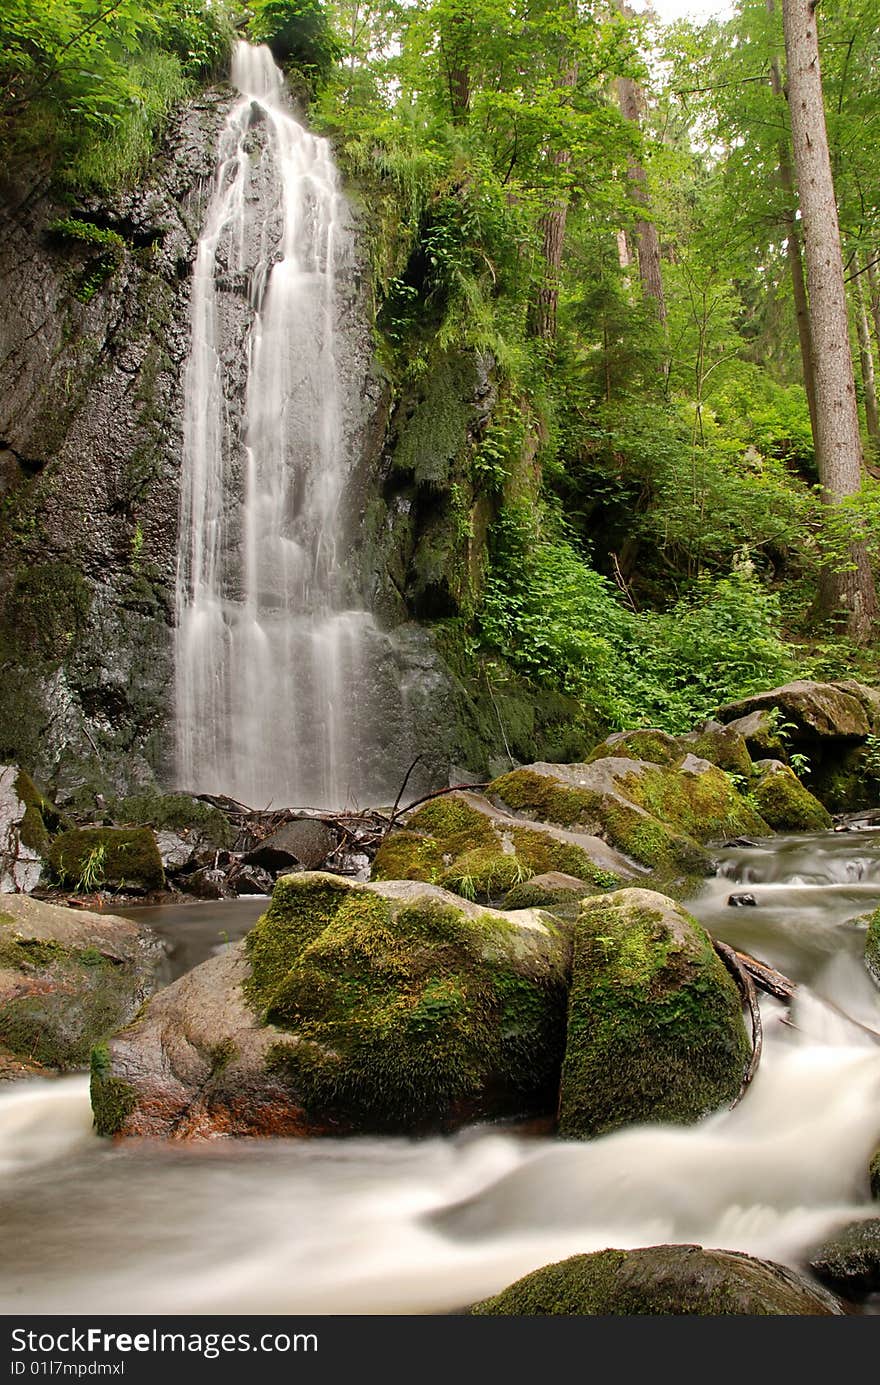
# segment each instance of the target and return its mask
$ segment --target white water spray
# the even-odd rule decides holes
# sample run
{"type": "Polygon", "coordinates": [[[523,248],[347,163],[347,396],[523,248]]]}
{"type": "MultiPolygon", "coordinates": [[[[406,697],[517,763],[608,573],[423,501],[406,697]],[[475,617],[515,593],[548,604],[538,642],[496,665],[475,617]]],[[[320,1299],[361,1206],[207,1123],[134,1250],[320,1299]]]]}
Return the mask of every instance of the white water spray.
{"type": "Polygon", "coordinates": [[[370,793],[374,786],[361,782],[358,759],[369,711],[369,653],[383,640],[367,611],[353,608],[345,556],[346,489],[352,467],[338,357],[345,333],[337,288],[337,269],[352,258],[351,238],[329,144],[303,128],[288,111],[283,78],[267,48],[238,43],[233,58],[232,81],[242,94],[230,112],[220,136],[216,174],[197,253],[192,292],[192,342],[186,373],[176,612],[176,721],[179,783],[189,790],[229,794],[252,805],[310,803],[337,807],[370,793]]]}

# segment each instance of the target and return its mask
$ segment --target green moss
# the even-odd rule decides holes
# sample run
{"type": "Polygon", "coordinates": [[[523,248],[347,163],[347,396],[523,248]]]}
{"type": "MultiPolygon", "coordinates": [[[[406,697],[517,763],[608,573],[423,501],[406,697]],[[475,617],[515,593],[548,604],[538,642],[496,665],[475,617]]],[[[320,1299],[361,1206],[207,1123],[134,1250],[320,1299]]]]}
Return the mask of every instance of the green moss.
{"type": "MultiPolygon", "coordinates": [[[[579,903],[581,899],[594,892],[594,886],[584,881],[579,888],[571,887],[555,887],[542,883],[529,880],[510,888],[504,900],[504,907],[506,911],[546,907],[552,912],[561,909],[567,915],[574,917],[579,910],[579,903]]],[[[608,888],[619,888],[618,882],[608,888]]]]}
{"type": "Polygon", "coordinates": [[[325,929],[335,917],[351,886],[344,878],[326,873],[315,872],[282,876],[275,883],[270,906],[247,936],[246,945],[252,972],[247,988],[248,997],[259,1008],[265,1008],[273,995],[280,979],[294,963],[305,947],[325,929]]]}
{"type": "Polygon", "coordinates": [[[112,1076],[111,1060],[107,1044],[99,1044],[93,1048],[91,1056],[90,1096],[96,1133],[103,1137],[111,1137],[119,1132],[137,1105],[137,1094],[134,1088],[123,1080],[112,1076]]]}
{"type": "Polygon", "coordinates": [[[511,809],[528,813],[541,819],[564,827],[589,826],[595,825],[597,820],[598,796],[593,792],[571,788],[553,777],[526,769],[517,769],[497,778],[489,785],[487,793],[500,797],[511,809]]]}
{"type": "Polygon", "coordinates": [[[126,824],[151,826],[157,829],[177,832],[196,831],[214,846],[227,849],[233,846],[234,834],[231,824],[219,809],[185,794],[148,793],[110,801],[108,808],[115,820],[126,824]]]}
{"type": "Polygon", "coordinates": [[[371,876],[375,880],[419,880],[435,884],[444,868],[442,852],[433,838],[405,830],[399,830],[386,837],[374,859],[371,876]]]}
{"type": "Polygon", "coordinates": [[[453,866],[446,869],[440,877],[438,883],[468,899],[488,902],[502,895],[513,886],[528,878],[534,871],[516,855],[504,852],[499,846],[475,848],[458,857],[453,866]]]}
{"type": "Polygon", "coordinates": [[[59,835],[52,844],[48,861],[56,877],[65,885],[88,890],[99,886],[124,887],[147,890],[160,889],[165,884],[164,870],[153,833],[147,828],[122,829],[112,828],[85,828],[70,830],[59,835]]]}
{"type": "Polygon", "coordinates": [[[397,420],[397,434],[393,464],[395,471],[411,473],[418,485],[441,489],[448,484],[455,458],[467,446],[468,426],[474,411],[473,401],[477,382],[473,357],[469,355],[450,355],[437,362],[427,378],[421,399],[416,402],[407,416],[397,420]]]}
{"type": "Polygon", "coordinates": [[[22,974],[22,985],[0,1005],[0,1043],[21,1058],[61,1072],[86,1066],[92,1044],[124,1024],[130,1009],[133,986],[129,968],[121,966],[95,948],[65,949],[55,942],[16,937],[13,931],[4,928],[0,941],[0,968],[16,970],[22,974]]]}
{"type": "Polygon", "coordinates": [[[865,964],[874,981],[880,987],[880,908],[870,918],[865,946],[865,964]]]}
{"type": "Polygon", "coordinates": [[[780,765],[778,769],[766,771],[751,789],[750,796],[764,821],[776,831],[820,831],[832,827],[832,818],[828,811],[800,782],[788,767],[780,765]]]}
{"type": "Polygon", "coordinates": [[[704,759],[730,774],[746,777],[750,776],[753,768],[752,761],[745,740],[737,732],[726,729],[718,729],[701,732],[695,732],[681,739],[680,744],[697,757],[704,759]]]}
{"type": "Polygon", "coordinates": [[[276,948],[272,962],[247,984],[247,995],[268,1021],[294,1036],[272,1047],[266,1066],[292,1087],[310,1115],[340,1129],[407,1130],[436,1127],[472,1111],[475,1115],[552,1106],[561,1056],[565,986],[562,944],[557,964],[549,964],[506,920],[486,914],[473,918],[437,898],[396,901],[356,887],[338,895],[330,910],[321,885],[288,898],[287,932],[295,941],[286,955],[276,948]]]}
{"type": "Polygon", "coordinates": [[[30,776],[23,770],[19,770],[15,783],[15,790],[19,798],[25,805],[25,813],[19,825],[19,834],[23,844],[43,856],[47,853],[50,841],[49,826],[56,827],[60,821],[59,816],[53,805],[40,793],[30,776]]]}
{"type": "Polygon", "coordinates": [[[674,764],[682,758],[682,751],[676,738],[664,731],[647,729],[627,732],[612,742],[604,741],[594,748],[587,758],[587,763],[610,757],[631,759],[650,762],[666,766],[674,764]]]}
{"type": "Polygon", "coordinates": [[[707,1251],[688,1245],[666,1245],[631,1251],[613,1249],[577,1256],[543,1267],[516,1281],[497,1295],[472,1306],[471,1314],[483,1316],[654,1316],[677,1315],[721,1316],[820,1315],[831,1311],[831,1301],[825,1301],[805,1282],[799,1283],[779,1267],[728,1251],[707,1251]]]}
{"type": "Polygon", "coordinates": [[[215,1077],[221,1074],[237,1056],[238,1052],[237,1046],[231,1038],[227,1038],[216,1044],[210,1049],[209,1054],[211,1069],[211,1076],[215,1077]]]}
{"type": "Polygon", "coordinates": [[[560,1114],[560,1133],[584,1139],[638,1120],[690,1122],[736,1097],[750,1055],[738,992],[706,934],[684,911],[659,895],[629,890],[583,902],[575,934],[575,952],[560,1114]]]}
{"type": "Polygon", "coordinates": [[[36,563],[18,569],[5,605],[4,618],[18,646],[19,657],[30,655],[49,664],[57,663],[66,656],[85,626],[91,606],[91,593],[79,570],[67,562],[36,563]]]}
{"type": "Polygon", "coordinates": [[[638,774],[627,775],[620,782],[620,789],[630,801],[643,808],[659,821],[674,828],[699,842],[706,842],[726,834],[766,833],[766,824],[737,791],[728,776],[713,765],[698,774],[679,769],[675,772],[647,769],[638,774]]]}

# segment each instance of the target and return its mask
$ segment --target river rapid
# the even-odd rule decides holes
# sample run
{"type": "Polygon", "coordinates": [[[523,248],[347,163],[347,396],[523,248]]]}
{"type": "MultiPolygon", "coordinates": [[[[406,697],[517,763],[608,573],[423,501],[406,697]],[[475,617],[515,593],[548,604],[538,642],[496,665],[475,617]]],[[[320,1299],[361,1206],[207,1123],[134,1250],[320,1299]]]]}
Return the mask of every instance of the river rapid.
{"type": "MultiPolygon", "coordinates": [[[[841,1223],[878,1214],[868,1197],[867,1163],[880,1138],[880,1034],[880,995],[862,964],[865,928],[858,917],[880,904],[880,830],[870,829],[785,838],[719,852],[719,872],[687,906],[716,936],[775,965],[800,984],[790,1017],[779,1002],[763,998],[764,1053],[757,1077],[740,1105],[691,1127],[633,1126],[583,1145],[480,1126],[451,1138],[288,1141],[233,1140],[187,1146],[140,1140],[111,1145],[92,1134],[86,1076],[16,1083],[0,1095],[0,1215],[11,1254],[0,1269],[0,1306],[5,1313],[443,1313],[459,1309],[541,1265],[577,1252],[680,1241],[738,1250],[800,1266],[809,1246],[841,1223]],[[746,891],[757,905],[732,908],[727,897],[746,891]]],[[[171,968],[179,974],[252,927],[265,901],[136,911],[171,943],[171,968]]]]}

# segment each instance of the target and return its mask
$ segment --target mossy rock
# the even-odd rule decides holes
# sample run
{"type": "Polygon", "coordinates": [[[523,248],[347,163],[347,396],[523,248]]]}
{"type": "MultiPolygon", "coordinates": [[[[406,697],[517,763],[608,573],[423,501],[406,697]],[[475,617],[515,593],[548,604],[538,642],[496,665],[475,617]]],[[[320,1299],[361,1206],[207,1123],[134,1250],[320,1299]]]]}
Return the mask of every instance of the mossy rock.
{"type": "Polygon", "coordinates": [[[162,953],[158,941],[146,929],[127,920],[57,907],[22,895],[5,897],[0,915],[0,1046],[23,1062],[50,1071],[62,1072],[87,1066],[91,1047],[128,1021],[155,984],[156,972],[162,953]]]}
{"type": "Polygon", "coordinates": [[[614,733],[596,746],[587,758],[586,763],[609,758],[625,758],[667,766],[673,765],[683,757],[678,738],[660,729],[646,728],[614,733]]]}
{"type": "Polygon", "coordinates": [[[232,848],[234,841],[234,833],[230,822],[218,808],[183,793],[161,794],[156,792],[137,795],[109,802],[108,808],[113,818],[121,824],[139,826],[151,826],[157,830],[179,832],[194,832],[208,844],[223,849],[232,848]]]}
{"type": "Polygon", "coordinates": [[[609,736],[595,748],[587,758],[587,763],[607,758],[626,758],[667,767],[678,767],[689,754],[705,760],[729,773],[747,777],[752,771],[752,762],[745,741],[736,731],[717,723],[708,722],[702,728],[678,737],[656,728],[645,728],[615,733],[609,736]]]}
{"type": "Polygon", "coordinates": [[[576,926],[565,1060],[563,1068],[559,1127],[561,1135],[587,1139],[629,1123],[645,1121],[690,1123],[737,1098],[751,1053],[737,989],[701,926],[673,901],[648,890],[629,889],[583,902],[576,926]]]}
{"type": "Polygon", "coordinates": [[[667,877],[710,873],[711,859],[703,844],[722,835],[768,834],[769,828],[738,792],[728,775],[706,761],[687,754],[675,767],[616,756],[582,764],[566,765],[537,764],[512,771],[490,783],[488,792],[515,811],[547,823],[575,826],[599,835],[635,861],[667,877]]]}
{"type": "Polygon", "coordinates": [[[878,1147],[871,1159],[869,1166],[869,1181],[872,1198],[880,1201],[880,1147],[878,1147]]]}
{"type": "Polygon", "coordinates": [[[557,870],[578,878],[590,889],[615,888],[635,873],[597,840],[585,835],[531,825],[501,813],[478,794],[453,793],[437,798],[408,817],[405,827],[387,836],[376,856],[371,874],[374,880],[415,879],[439,885],[471,900],[499,904],[510,889],[525,883],[533,876],[557,870]]]}
{"type": "Polygon", "coordinates": [[[880,908],[874,912],[869,921],[865,948],[865,964],[869,973],[876,984],[880,987],[880,908]]]}
{"type": "MultiPolygon", "coordinates": [[[[574,919],[579,914],[580,901],[594,892],[585,882],[562,872],[553,871],[534,876],[528,881],[516,885],[508,891],[504,903],[505,911],[527,908],[548,908],[550,912],[574,919]]],[[[615,878],[609,889],[619,888],[621,882],[615,878]]]]}
{"type": "Polygon", "coordinates": [[[779,762],[764,760],[756,764],[757,779],[750,788],[750,795],[763,820],[776,831],[802,831],[806,832],[827,830],[833,825],[830,813],[804,786],[789,767],[779,762]]]}
{"type": "Polygon", "coordinates": [[[443,890],[416,882],[360,885],[323,873],[301,873],[278,880],[270,908],[243,942],[194,970],[155,997],[131,1027],[115,1037],[93,1072],[93,1104],[103,1133],[153,1135],[414,1133],[452,1129],[473,1120],[555,1112],[564,1042],[571,931],[539,910],[507,914],[470,904],[443,890]]]}
{"type": "Polygon", "coordinates": [[[835,1291],[851,1297],[880,1292],[880,1218],[870,1218],[847,1224],[809,1252],[808,1261],[811,1271],[824,1283],[835,1291]]]}
{"type": "Polygon", "coordinates": [[[629,1251],[610,1249],[587,1255],[579,1255],[544,1267],[515,1282],[501,1293],[473,1306],[473,1315],[533,1316],[736,1315],[840,1315],[842,1310],[834,1298],[784,1266],[731,1251],[707,1249],[694,1245],[663,1245],[629,1251]]]}
{"type": "Polygon", "coordinates": [[[72,829],[54,838],[49,855],[49,863],[56,878],[65,886],[89,891],[102,886],[139,891],[161,890],[165,883],[164,869],[153,832],[145,828],[92,828],[72,829]]]}

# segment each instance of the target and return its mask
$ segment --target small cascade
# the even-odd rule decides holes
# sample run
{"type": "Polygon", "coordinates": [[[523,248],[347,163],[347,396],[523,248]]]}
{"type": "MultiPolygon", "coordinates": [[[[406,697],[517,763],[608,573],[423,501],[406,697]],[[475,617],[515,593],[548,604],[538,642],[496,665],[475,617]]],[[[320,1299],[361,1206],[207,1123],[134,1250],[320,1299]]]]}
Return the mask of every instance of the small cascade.
{"type": "Polygon", "coordinates": [[[339,364],[353,326],[340,307],[339,269],[353,264],[353,241],[329,144],[306,130],[289,112],[283,78],[268,49],[241,42],[235,48],[231,80],[240,92],[220,135],[216,173],[197,251],[191,306],[192,339],[185,380],[184,456],[181,483],[175,654],[177,779],[187,790],[228,794],[253,806],[311,804],[336,808],[388,794],[392,784],[367,766],[376,759],[376,692],[388,643],[356,599],[347,556],[352,527],[347,492],[353,467],[352,429],[346,426],[355,407],[339,364]]]}

